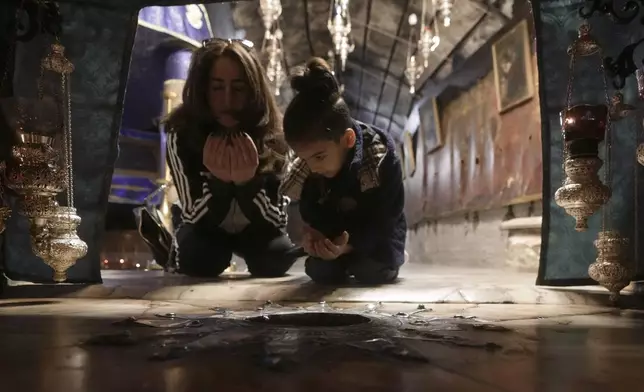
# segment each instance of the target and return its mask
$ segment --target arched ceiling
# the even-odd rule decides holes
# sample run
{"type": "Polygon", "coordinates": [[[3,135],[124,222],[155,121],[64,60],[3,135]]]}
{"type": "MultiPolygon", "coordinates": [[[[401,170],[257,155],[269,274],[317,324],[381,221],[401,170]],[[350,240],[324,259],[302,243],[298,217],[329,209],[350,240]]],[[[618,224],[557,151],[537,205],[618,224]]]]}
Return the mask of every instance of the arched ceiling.
{"type": "MultiPolygon", "coordinates": [[[[409,90],[409,86],[404,76],[410,28],[407,17],[412,13],[421,14],[422,0],[354,0],[349,3],[352,26],[352,38],[355,43],[355,49],[349,56],[346,69],[340,77],[345,87],[345,98],[352,108],[355,117],[396,134],[402,131],[414,99],[409,90]]],[[[456,0],[453,8],[451,27],[440,27],[441,42],[434,53],[427,69],[417,84],[421,85],[428,77],[442,77],[450,73],[453,61],[466,59],[482,46],[511,19],[514,0],[456,0]]],[[[283,41],[286,65],[292,67],[302,64],[312,56],[326,57],[333,46],[327,25],[331,0],[282,0],[283,11],[280,24],[284,34],[283,41]]],[[[259,11],[259,1],[242,1],[233,4],[233,18],[235,26],[243,36],[261,47],[264,31],[259,11]]],[[[281,97],[282,104],[286,103],[293,94],[285,88],[281,97]]]]}

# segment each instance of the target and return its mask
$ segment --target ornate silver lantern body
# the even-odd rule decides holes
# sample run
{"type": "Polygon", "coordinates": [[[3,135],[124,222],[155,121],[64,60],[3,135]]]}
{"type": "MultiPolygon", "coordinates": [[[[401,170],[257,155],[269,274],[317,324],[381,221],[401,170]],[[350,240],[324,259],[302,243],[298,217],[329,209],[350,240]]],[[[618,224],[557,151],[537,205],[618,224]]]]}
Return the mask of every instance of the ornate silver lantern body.
{"type": "Polygon", "coordinates": [[[617,300],[621,290],[627,286],[634,275],[633,261],[629,254],[629,240],[610,228],[611,221],[610,204],[612,177],[612,124],[631,114],[635,108],[625,103],[621,93],[616,93],[609,99],[605,62],[601,46],[590,34],[590,27],[587,21],[583,21],[579,28],[578,38],[569,46],[570,64],[566,103],[566,109],[561,113],[562,124],[565,178],[564,184],[555,192],[555,202],[576,219],[576,229],[581,232],[588,228],[587,219],[602,208],[601,229],[594,243],[597,250],[597,258],[588,268],[589,276],[611,292],[611,300],[617,300]],[[578,57],[595,56],[599,58],[601,73],[599,80],[603,82],[605,104],[601,105],[586,104],[571,106],[575,63],[578,57]],[[606,164],[603,183],[596,174],[603,164],[599,157],[599,146],[603,142],[605,149],[604,159],[606,164]]]}
{"type": "Polygon", "coordinates": [[[576,231],[585,231],[588,227],[588,218],[596,213],[610,198],[610,188],[603,183],[598,176],[598,172],[604,162],[597,156],[598,146],[604,139],[608,117],[608,108],[604,105],[577,105],[561,112],[561,119],[564,143],[564,167],[565,177],[563,185],[557,190],[554,197],[556,203],[575,219],[576,223],[575,227],[576,231]]]}
{"type": "Polygon", "coordinates": [[[50,101],[45,98],[42,87],[42,78],[39,82],[39,99],[34,101],[36,109],[25,107],[24,102],[17,102],[16,109],[18,116],[16,130],[20,139],[18,144],[12,149],[12,160],[6,165],[6,186],[22,197],[22,213],[29,219],[33,252],[54,270],[53,278],[55,282],[64,282],[67,278],[67,270],[87,253],[87,244],[78,237],[76,231],[81,220],[73,206],[73,178],[71,134],[71,103],[69,83],[74,66],[64,55],[64,48],[59,42],[52,44],[50,53],[41,62],[42,74],[53,73],[60,79],[60,93],[56,105],[62,118],[47,122],[46,129],[30,129],[29,121],[40,113],[52,111],[43,109],[50,101]],[[56,200],[57,195],[66,190],[67,206],[60,206],[56,200]]]}

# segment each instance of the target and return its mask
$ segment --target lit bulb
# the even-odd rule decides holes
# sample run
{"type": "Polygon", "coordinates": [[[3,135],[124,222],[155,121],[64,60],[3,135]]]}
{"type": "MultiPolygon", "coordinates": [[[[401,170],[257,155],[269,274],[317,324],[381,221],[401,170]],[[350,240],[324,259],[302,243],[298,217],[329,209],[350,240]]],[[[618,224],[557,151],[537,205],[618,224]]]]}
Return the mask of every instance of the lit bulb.
{"type": "Polygon", "coordinates": [[[125,260],[124,259],[120,259],[119,262],[120,264],[124,264],[125,262],[125,260]]]}
{"type": "Polygon", "coordinates": [[[136,266],[136,268],[140,268],[142,266],[138,263],[134,266],[136,266]]]}
{"type": "Polygon", "coordinates": [[[444,19],[444,25],[445,27],[449,27],[451,23],[451,18],[448,16],[447,15],[444,19]]]}
{"type": "Polygon", "coordinates": [[[108,264],[109,262],[106,258],[103,262],[104,264],[108,264]]]}
{"type": "Polygon", "coordinates": [[[409,15],[408,22],[410,26],[414,26],[417,24],[418,20],[417,15],[414,13],[413,13],[409,15]]]}

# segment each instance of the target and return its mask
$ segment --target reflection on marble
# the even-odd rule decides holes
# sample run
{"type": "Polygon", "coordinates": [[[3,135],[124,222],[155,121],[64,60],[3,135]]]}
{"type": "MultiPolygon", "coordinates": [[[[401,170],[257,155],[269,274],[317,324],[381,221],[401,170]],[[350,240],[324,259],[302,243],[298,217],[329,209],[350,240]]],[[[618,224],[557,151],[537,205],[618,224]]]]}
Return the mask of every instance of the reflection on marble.
{"type": "MultiPolygon", "coordinates": [[[[113,270],[103,271],[104,284],[89,286],[36,286],[30,285],[9,287],[4,298],[27,297],[107,298],[116,299],[129,298],[171,301],[207,300],[218,301],[233,299],[243,301],[294,301],[299,302],[318,301],[375,302],[469,303],[530,304],[609,305],[608,293],[599,286],[562,288],[538,287],[534,285],[535,273],[471,268],[453,268],[428,265],[409,264],[404,266],[398,284],[373,287],[352,285],[340,287],[317,286],[305,275],[301,264],[295,266],[286,277],[275,279],[253,279],[245,272],[228,273],[217,279],[196,279],[174,274],[167,274],[157,271],[123,271],[113,270]]],[[[628,303],[638,301],[627,288],[623,300],[628,303]]],[[[240,262],[240,271],[245,270],[240,262]]]]}
{"type": "MultiPolygon", "coordinates": [[[[431,304],[418,316],[418,320],[446,320],[458,328],[440,333],[474,341],[493,341],[501,349],[491,350],[447,344],[440,340],[414,340],[413,347],[429,359],[428,363],[398,361],[387,357],[368,355],[340,345],[319,355],[303,358],[294,369],[270,370],[240,353],[223,355],[218,351],[203,351],[171,361],[149,361],[141,345],[129,347],[103,347],[85,346],[80,343],[95,335],[122,331],[124,327],[112,323],[127,317],[152,317],[156,314],[214,314],[210,308],[223,306],[242,314],[257,312],[258,303],[197,301],[193,302],[160,302],[156,301],[60,299],[56,300],[0,300],[0,375],[5,391],[47,392],[156,391],[176,392],[221,390],[230,391],[393,391],[563,391],[570,392],[638,390],[644,381],[644,338],[640,332],[644,324],[644,312],[614,310],[588,306],[431,304]],[[476,328],[478,322],[508,327],[501,331],[476,328]]],[[[412,312],[419,304],[384,304],[377,306],[367,304],[327,303],[329,309],[339,308],[366,314],[375,310],[379,315],[412,312]]],[[[147,327],[136,327],[146,333],[163,330],[147,327]]],[[[232,330],[223,328],[220,333],[228,333],[232,330]]],[[[297,304],[305,308],[311,304],[297,304]]]]}

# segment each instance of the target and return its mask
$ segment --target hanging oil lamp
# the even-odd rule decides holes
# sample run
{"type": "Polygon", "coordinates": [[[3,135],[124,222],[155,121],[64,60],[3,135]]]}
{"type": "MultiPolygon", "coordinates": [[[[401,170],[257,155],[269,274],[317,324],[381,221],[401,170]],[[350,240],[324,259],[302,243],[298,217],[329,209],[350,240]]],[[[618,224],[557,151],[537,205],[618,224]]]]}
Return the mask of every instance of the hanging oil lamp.
{"type": "Polygon", "coordinates": [[[577,219],[577,230],[587,228],[587,218],[601,208],[602,212],[601,230],[594,244],[597,250],[596,260],[588,268],[589,276],[611,292],[610,300],[617,301],[620,291],[628,285],[634,273],[633,262],[629,255],[629,240],[610,228],[611,219],[609,198],[612,181],[612,132],[611,123],[631,114],[634,108],[624,103],[623,96],[619,93],[608,99],[607,78],[603,66],[602,48],[590,35],[590,27],[585,20],[580,26],[578,39],[569,47],[570,63],[566,108],[562,113],[562,124],[566,178],[562,187],[558,189],[555,195],[556,202],[577,219]],[[574,67],[577,56],[588,56],[598,54],[606,102],[606,105],[579,105],[571,107],[574,67]],[[598,152],[598,145],[604,141],[605,157],[604,183],[600,181],[597,173],[602,164],[598,152]]]}
{"type": "Polygon", "coordinates": [[[621,237],[618,232],[609,230],[604,230],[598,233],[598,237],[594,242],[597,252],[597,256],[596,261],[589,266],[588,272],[590,277],[608,290],[611,294],[610,299],[614,302],[618,300],[621,290],[628,286],[634,274],[634,264],[632,259],[628,256],[629,252],[629,242],[628,238],[621,237]]]}
{"type": "Polygon", "coordinates": [[[640,144],[639,143],[636,154],[638,163],[644,166],[644,143],[640,144]]]}
{"type": "MultiPolygon", "coordinates": [[[[644,167],[644,143],[640,143],[637,148],[636,153],[637,162],[641,165],[643,165],[644,167]]],[[[642,127],[644,127],[644,119],[642,122],[642,127]]],[[[639,137],[638,136],[638,141],[639,139],[639,137]]],[[[639,136],[639,133],[637,135],[639,136]]]]}
{"type": "Polygon", "coordinates": [[[4,173],[5,171],[5,163],[0,161],[0,234],[2,234],[6,227],[6,220],[10,217],[11,213],[11,209],[5,205],[4,194],[4,186],[3,182],[5,177],[4,173]]]}
{"type": "Polygon", "coordinates": [[[567,52],[569,56],[580,56],[584,57],[596,54],[601,50],[599,43],[594,39],[590,33],[591,29],[589,24],[585,19],[581,24],[578,30],[578,37],[568,48],[567,52]]]}
{"type": "Polygon", "coordinates": [[[61,206],[48,216],[46,225],[42,226],[32,226],[32,248],[35,255],[43,259],[43,261],[54,270],[53,280],[59,283],[67,280],[67,270],[75,264],[77,260],[85,256],[88,250],[86,243],[79,238],[77,234],[77,229],[81,221],[74,207],[61,206]]]}
{"type": "MultiPolygon", "coordinates": [[[[566,107],[560,114],[562,130],[563,150],[563,165],[564,177],[562,186],[555,193],[555,202],[576,220],[575,228],[578,232],[588,230],[588,219],[607,203],[611,195],[610,188],[599,179],[598,172],[603,163],[599,156],[599,146],[610,131],[609,102],[604,105],[583,104],[572,106],[572,94],[576,57],[597,54],[601,63],[601,47],[590,35],[590,27],[585,20],[580,27],[577,39],[570,45],[568,52],[570,56],[569,69],[569,78],[567,86],[566,107]]],[[[606,149],[609,158],[610,145],[606,149]]]]}
{"type": "Polygon", "coordinates": [[[11,209],[8,207],[3,206],[1,207],[0,208],[0,233],[1,235],[4,231],[6,227],[6,220],[10,217],[11,213],[11,209]]]}
{"type": "Polygon", "coordinates": [[[19,143],[13,147],[12,152],[13,162],[7,166],[6,178],[8,187],[22,197],[22,212],[35,224],[43,224],[50,212],[58,206],[56,199],[57,194],[64,190],[65,182],[65,174],[58,166],[59,154],[53,147],[54,137],[18,130],[19,143]]]}
{"type": "Polygon", "coordinates": [[[78,259],[84,257],[87,252],[87,244],[78,237],[77,229],[81,221],[74,206],[74,196],[72,149],[71,104],[70,75],[74,69],[74,65],[64,56],[64,48],[58,41],[51,45],[51,51],[43,60],[41,64],[42,70],[56,73],[60,75],[61,87],[61,95],[63,99],[64,116],[63,137],[64,176],[67,200],[67,206],[56,206],[46,218],[42,224],[33,224],[32,229],[32,248],[35,254],[54,270],[53,278],[55,282],[64,282],[67,278],[67,270],[75,264],[78,259]]]}
{"type": "Polygon", "coordinates": [[[51,117],[58,117],[55,102],[51,99],[29,99],[15,98],[3,100],[2,105],[9,125],[16,131],[17,139],[11,150],[11,159],[7,160],[5,173],[6,187],[20,196],[21,212],[29,218],[32,223],[41,222],[51,210],[57,206],[55,196],[65,188],[64,172],[57,166],[61,156],[54,146],[55,134],[60,128],[60,121],[51,117]]]}
{"type": "Polygon", "coordinates": [[[637,85],[638,97],[640,100],[644,100],[644,66],[642,66],[637,69],[635,73],[637,85]]]}
{"type": "Polygon", "coordinates": [[[564,163],[565,179],[563,185],[555,192],[555,202],[576,220],[575,230],[584,232],[588,227],[588,218],[596,213],[610,199],[610,189],[600,181],[598,172],[604,162],[598,157],[598,145],[603,142],[608,118],[608,108],[604,105],[577,105],[561,112],[561,119],[564,143],[564,163]]]}

